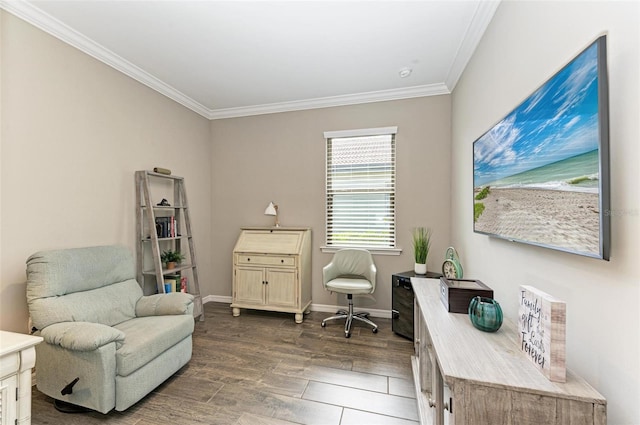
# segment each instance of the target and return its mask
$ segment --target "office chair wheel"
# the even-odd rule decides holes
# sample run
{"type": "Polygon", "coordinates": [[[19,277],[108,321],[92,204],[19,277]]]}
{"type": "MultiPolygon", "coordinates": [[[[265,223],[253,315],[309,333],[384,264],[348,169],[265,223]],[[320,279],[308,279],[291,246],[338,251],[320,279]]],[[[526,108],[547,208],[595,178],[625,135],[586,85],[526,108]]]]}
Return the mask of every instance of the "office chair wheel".
{"type": "Polygon", "coordinates": [[[326,327],[326,323],[324,321],[322,322],[321,323],[321,327],[324,327],[322,328],[326,327]]]}
{"type": "Polygon", "coordinates": [[[350,338],[351,334],[352,333],[345,333],[345,338],[350,338]]]}
{"type": "Polygon", "coordinates": [[[378,332],[378,328],[373,328],[372,331],[373,333],[377,333],[378,332]]]}

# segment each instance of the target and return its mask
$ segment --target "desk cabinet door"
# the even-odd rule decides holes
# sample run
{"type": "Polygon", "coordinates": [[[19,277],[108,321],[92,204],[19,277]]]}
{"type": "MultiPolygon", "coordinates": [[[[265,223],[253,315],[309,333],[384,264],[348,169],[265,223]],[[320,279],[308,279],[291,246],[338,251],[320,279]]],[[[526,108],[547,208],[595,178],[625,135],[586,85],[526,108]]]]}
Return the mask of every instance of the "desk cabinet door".
{"type": "Polygon", "coordinates": [[[4,379],[0,380],[0,425],[13,425],[16,423],[17,413],[17,403],[16,399],[17,377],[15,374],[4,379]]]}
{"type": "Polygon", "coordinates": [[[264,303],[264,292],[265,288],[264,269],[260,268],[237,267],[235,277],[235,287],[234,302],[251,303],[261,305],[264,303]]]}
{"type": "Polygon", "coordinates": [[[296,307],[298,303],[297,300],[298,298],[296,280],[296,270],[276,269],[267,269],[266,273],[267,289],[267,298],[266,303],[271,306],[296,307]]]}

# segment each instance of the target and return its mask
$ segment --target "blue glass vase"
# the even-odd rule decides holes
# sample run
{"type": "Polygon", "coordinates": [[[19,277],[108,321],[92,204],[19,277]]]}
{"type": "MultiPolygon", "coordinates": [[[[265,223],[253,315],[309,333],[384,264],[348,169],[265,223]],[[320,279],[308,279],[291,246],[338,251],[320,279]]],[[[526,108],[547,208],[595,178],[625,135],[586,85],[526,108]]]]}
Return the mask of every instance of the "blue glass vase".
{"type": "Polygon", "coordinates": [[[498,302],[491,298],[487,298],[478,296],[471,300],[469,305],[468,312],[471,321],[474,326],[479,329],[486,332],[495,332],[501,327],[503,320],[503,315],[502,310],[498,302]]]}

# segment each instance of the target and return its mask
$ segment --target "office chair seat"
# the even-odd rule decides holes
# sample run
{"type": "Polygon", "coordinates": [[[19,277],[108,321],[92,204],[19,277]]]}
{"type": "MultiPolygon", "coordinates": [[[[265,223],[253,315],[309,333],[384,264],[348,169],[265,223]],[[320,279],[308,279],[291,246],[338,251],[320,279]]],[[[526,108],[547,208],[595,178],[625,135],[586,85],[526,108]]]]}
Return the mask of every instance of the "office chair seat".
{"type": "Polygon", "coordinates": [[[338,278],[332,280],[326,284],[326,289],[334,292],[345,293],[350,293],[356,295],[364,294],[368,294],[372,292],[372,286],[370,282],[366,279],[346,278],[338,278]]]}

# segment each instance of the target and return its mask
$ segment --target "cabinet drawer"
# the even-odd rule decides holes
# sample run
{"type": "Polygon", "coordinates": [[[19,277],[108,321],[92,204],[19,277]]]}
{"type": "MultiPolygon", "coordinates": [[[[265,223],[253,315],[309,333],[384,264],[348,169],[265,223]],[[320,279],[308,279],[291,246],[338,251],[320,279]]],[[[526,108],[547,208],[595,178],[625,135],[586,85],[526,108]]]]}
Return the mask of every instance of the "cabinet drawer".
{"type": "Polygon", "coordinates": [[[2,356],[2,360],[0,363],[0,379],[2,379],[9,375],[17,374],[20,368],[20,353],[16,352],[2,356]]]}
{"type": "Polygon", "coordinates": [[[281,256],[273,256],[249,254],[236,254],[236,264],[243,265],[250,265],[273,266],[290,266],[292,267],[296,265],[296,261],[295,257],[281,256]]]}

